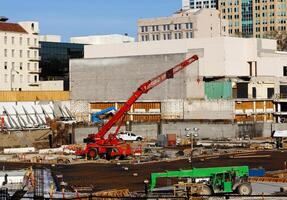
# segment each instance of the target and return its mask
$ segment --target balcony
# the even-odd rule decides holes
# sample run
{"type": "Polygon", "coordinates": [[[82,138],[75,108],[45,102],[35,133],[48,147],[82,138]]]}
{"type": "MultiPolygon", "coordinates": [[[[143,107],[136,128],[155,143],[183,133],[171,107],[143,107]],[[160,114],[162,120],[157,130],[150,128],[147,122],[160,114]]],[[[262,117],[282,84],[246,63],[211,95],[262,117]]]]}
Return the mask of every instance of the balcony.
{"type": "Polygon", "coordinates": [[[33,82],[35,83],[30,83],[29,86],[35,87],[40,86],[40,82],[33,82]]]}
{"type": "Polygon", "coordinates": [[[29,74],[40,74],[42,70],[41,68],[38,69],[29,71],[29,74]]]}
{"type": "Polygon", "coordinates": [[[30,58],[29,61],[34,62],[40,62],[41,60],[41,56],[36,56],[38,57],[30,58]]]}
{"type": "Polygon", "coordinates": [[[41,44],[35,44],[37,45],[33,45],[28,48],[30,49],[40,49],[41,48],[41,44]]]}

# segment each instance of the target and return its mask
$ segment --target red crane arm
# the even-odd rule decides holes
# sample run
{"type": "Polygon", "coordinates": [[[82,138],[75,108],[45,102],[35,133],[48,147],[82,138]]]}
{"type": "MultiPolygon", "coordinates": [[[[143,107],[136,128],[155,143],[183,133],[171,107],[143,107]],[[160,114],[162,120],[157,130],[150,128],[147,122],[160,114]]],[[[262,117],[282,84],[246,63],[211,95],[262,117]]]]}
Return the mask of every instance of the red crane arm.
{"type": "MultiPolygon", "coordinates": [[[[125,113],[129,111],[131,107],[138,98],[140,98],[143,93],[146,93],[153,88],[160,84],[167,79],[173,78],[175,74],[182,70],[193,62],[199,59],[197,55],[193,55],[193,56],[185,60],[179,64],[152,79],[142,84],[133,94],[125,103],[107,123],[101,128],[97,134],[90,134],[89,137],[90,138],[96,137],[93,139],[103,139],[103,138],[108,131],[123,117],[125,113]]],[[[114,136],[116,135],[119,129],[120,128],[118,128],[114,136]]]]}

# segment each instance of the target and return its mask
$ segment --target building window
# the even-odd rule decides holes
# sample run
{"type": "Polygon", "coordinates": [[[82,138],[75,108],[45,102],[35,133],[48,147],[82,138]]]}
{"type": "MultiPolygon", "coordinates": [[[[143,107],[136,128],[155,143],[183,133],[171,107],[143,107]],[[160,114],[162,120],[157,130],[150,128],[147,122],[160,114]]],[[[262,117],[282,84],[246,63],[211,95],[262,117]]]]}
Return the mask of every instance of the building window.
{"type": "Polygon", "coordinates": [[[14,42],[15,38],[13,36],[11,39],[11,43],[14,44],[14,42]]]}
{"type": "Polygon", "coordinates": [[[27,44],[29,47],[30,43],[30,38],[27,38],[27,44]]]}
{"type": "Polygon", "coordinates": [[[7,57],[7,49],[4,49],[4,56],[7,57]]]}
{"type": "Polygon", "coordinates": [[[22,50],[19,50],[19,57],[22,58],[23,54],[22,56],[23,52],[22,50]]]}
{"type": "Polygon", "coordinates": [[[175,39],[182,39],[182,35],[179,31],[178,33],[175,33],[175,39]]]}
{"type": "Polygon", "coordinates": [[[19,39],[19,44],[22,45],[22,40],[23,40],[21,36],[19,39]]]}
{"type": "Polygon", "coordinates": [[[159,31],[159,26],[158,25],[154,25],[153,27],[152,25],[152,31],[159,31]]]}
{"type": "Polygon", "coordinates": [[[37,58],[37,53],[39,52],[35,51],[34,52],[34,58],[37,58]]]}
{"type": "Polygon", "coordinates": [[[256,96],[256,87],[252,87],[252,98],[254,98],[255,100],[256,96]]]}
{"type": "Polygon", "coordinates": [[[165,31],[169,31],[170,29],[170,25],[168,24],[164,25],[163,26],[163,30],[165,31]]]}
{"type": "Polygon", "coordinates": [[[12,62],[12,68],[13,70],[15,66],[15,62],[12,62]]]}
{"type": "Polygon", "coordinates": [[[4,69],[7,69],[7,62],[4,62],[4,69]]]}
{"type": "Polygon", "coordinates": [[[31,51],[27,50],[27,57],[30,58],[30,52],[31,51]]]}
{"type": "Polygon", "coordinates": [[[35,75],[34,78],[34,82],[37,82],[37,75],[35,75]]]}
{"type": "Polygon", "coordinates": [[[192,23],[186,23],[186,29],[192,29],[192,23]]]}
{"type": "Polygon", "coordinates": [[[267,88],[267,98],[269,99],[273,98],[274,94],[274,88],[267,88]]]}
{"type": "Polygon", "coordinates": [[[11,76],[11,82],[15,82],[15,75],[13,73],[11,76]]]}
{"type": "Polygon", "coordinates": [[[35,37],[34,42],[34,46],[37,46],[37,39],[35,37]]]}
{"type": "Polygon", "coordinates": [[[141,28],[141,32],[147,32],[148,31],[148,27],[146,26],[142,26],[141,28]]]}
{"type": "Polygon", "coordinates": [[[287,76],[287,66],[283,66],[283,76],[287,76]]]}
{"type": "Polygon", "coordinates": [[[186,38],[192,38],[193,37],[192,32],[186,32],[186,38]]]}
{"type": "Polygon", "coordinates": [[[145,37],[145,41],[149,41],[149,35],[146,35],[145,37]]]}
{"type": "Polygon", "coordinates": [[[34,70],[37,71],[37,63],[34,63],[34,70]]]}
{"type": "Polygon", "coordinates": [[[180,30],[181,28],[181,24],[174,24],[174,30],[180,30]]]}
{"type": "Polygon", "coordinates": [[[15,51],[13,48],[11,51],[11,56],[14,57],[15,51]]]}
{"type": "Polygon", "coordinates": [[[141,38],[143,42],[145,38],[143,34],[141,37],[141,38]]]}
{"type": "Polygon", "coordinates": [[[21,71],[23,68],[23,64],[24,63],[20,62],[20,66],[19,67],[21,71]]]}
{"type": "Polygon", "coordinates": [[[4,44],[7,44],[7,36],[4,36],[4,44]]]}
{"type": "Polygon", "coordinates": [[[30,71],[30,63],[27,63],[27,70],[30,71]]]}

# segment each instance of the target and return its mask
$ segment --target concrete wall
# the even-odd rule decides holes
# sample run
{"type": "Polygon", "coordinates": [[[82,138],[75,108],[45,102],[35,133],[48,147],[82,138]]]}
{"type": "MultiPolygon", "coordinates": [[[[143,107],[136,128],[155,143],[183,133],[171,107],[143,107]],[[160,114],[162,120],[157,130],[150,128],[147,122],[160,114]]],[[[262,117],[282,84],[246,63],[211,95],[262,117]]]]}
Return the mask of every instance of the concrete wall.
{"type": "Polygon", "coordinates": [[[197,120],[203,120],[201,119],[210,120],[223,119],[232,121],[234,118],[234,101],[226,100],[188,100],[184,101],[180,99],[177,100],[174,99],[170,100],[166,100],[162,102],[161,107],[162,119],[167,120],[181,119],[190,120],[190,119],[197,120]]]}
{"type": "Polygon", "coordinates": [[[220,15],[218,11],[214,9],[202,9],[197,12],[200,13],[195,16],[197,17],[196,24],[196,28],[195,26],[196,31],[194,31],[194,36],[195,38],[202,37],[214,37],[227,36],[228,34],[228,27],[227,20],[221,19],[220,20],[220,15]]]}
{"type": "MultiPolygon", "coordinates": [[[[71,61],[71,78],[71,99],[74,100],[97,101],[126,101],[139,86],[143,83],[169,69],[186,58],[186,54],[170,54],[168,55],[133,56],[131,57],[109,58],[91,59],[77,59],[71,61]]],[[[140,100],[151,100],[182,99],[187,98],[187,92],[190,88],[185,86],[188,84],[197,84],[195,78],[186,78],[194,76],[197,63],[194,63],[186,69],[176,75],[174,79],[168,80],[141,97],[140,100]]],[[[193,92],[188,95],[191,99],[195,95],[199,94],[203,97],[204,92],[198,92],[198,90],[202,90],[203,87],[198,87],[190,86],[193,92]]]]}
{"type": "MultiPolygon", "coordinates": [[[[267,123],[247,124],[243,125],[233,124],[224,124],[204,123],[182,122],[178,121],[170,122],[163,121],[161,126],[162,134],[175,134],[179,137],[185,138],[187,133],[184,128],[199,128],[198,134],[200,138],[220,138],[224,137],[229,138],[242,137],[246,135],[253,137],[271,137],[272,130],[287,130],[287,124],[275,124],[267,123]]],[[[143,136],[148,139],[156,139],[159,128],[158,124],[154,123],[148,124],[132,124],[132,132],[143,136]]],[[[88,128],[76,128],[76,143],[82,143],[83,139],[92,133],[96,133],[98,129],[95,127],[88,128]]],[[[125,131],[126,127],[122,125],[121,131],[125,131]]],[[[115,126],[111,131],[115,131],[115,126]]]]}
{"type": "Polygon", "coordinates": [[[59,35],[40,35],[39,37],[39,41],[48,42],[61,42],[61,36],[59,35]]]}
{"type": "Polygon", "coordinates": [[[62,80],[58,80],[60,81],[40,81],[40,90],[43,91],[63,91],[64,89],[64,84],[62,80]]]}
{"type": "MultiPolygon", "coordinates": [[[[193,53],[199,54],[200,58],[199,63],[199,73],[196,75],[203,76],[249,76],[249,66],[248,61],[257,61],[257,67],[258,75],[263,76],[282,76],[282,65],[286,62],[287,54],[275,53],[276,49],[276,41],[272,40],[249,38],[217,37],[219,38],[207,38],[187,39],[163,41],[140,42],[112,45],[89,45],[85,46],[85,58],[110,58],[132,56],[155,55],[176,54],[192,52],[193,53]],[[260,55],[262,51],[271,53],[269,55],[260,55]]],[[[71,65],[75,64],[72,59],[71,65]]]]}
{"type": "Polygon", "coordinates": [[[184,119],[201,119],[214,120],[218,119],[233,120],[234,118],[234,101],[228,100],[191,100],[189,101],[185,101],[184,104],[184,119]]]}
{"type": "Polygon", "coordinates": [[[124,35],[116,34],[112,34],[110,35],[93,35],[87,36],[71,37],[70,40],[71,43],[88,44],[100,45],[105,44],[115,44],[122,43],[133,42],[136,40],[132,37],[131,37],[124,35]]]}

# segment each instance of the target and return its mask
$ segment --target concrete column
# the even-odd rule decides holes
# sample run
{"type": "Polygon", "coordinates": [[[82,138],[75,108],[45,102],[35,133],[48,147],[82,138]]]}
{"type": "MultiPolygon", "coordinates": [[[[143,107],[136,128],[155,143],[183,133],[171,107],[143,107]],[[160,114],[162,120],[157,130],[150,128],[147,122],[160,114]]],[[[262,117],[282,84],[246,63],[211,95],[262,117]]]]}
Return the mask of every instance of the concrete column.
{"type": "MultiPolygon", "coordinates": [[[[278,102],[278,111],[276,111],[280,113],[281,111],[281,104],[282,103],[278,102]]],[[[276,122],[281,123],[281,118],[279,114],[277,121],[278,119],[278,121],[276,122]]]]}

